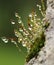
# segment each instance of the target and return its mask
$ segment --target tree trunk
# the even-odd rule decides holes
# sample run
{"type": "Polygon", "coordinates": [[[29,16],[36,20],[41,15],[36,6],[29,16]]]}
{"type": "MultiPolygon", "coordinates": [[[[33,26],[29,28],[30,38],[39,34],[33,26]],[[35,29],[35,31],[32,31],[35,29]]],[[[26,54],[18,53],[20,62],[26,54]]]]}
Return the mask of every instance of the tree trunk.
{"type": "Polygon", "coordinates": [[[47,0],[47,4],[46,17],[48,19],[50,23],[50,25],[45,33],[46,37],[45,45],[41,50],[39,53],[38,57],[36,59],[35,57],[32,59],[26,64],[24,65],[54,65],[54,0],[47,0]]]}

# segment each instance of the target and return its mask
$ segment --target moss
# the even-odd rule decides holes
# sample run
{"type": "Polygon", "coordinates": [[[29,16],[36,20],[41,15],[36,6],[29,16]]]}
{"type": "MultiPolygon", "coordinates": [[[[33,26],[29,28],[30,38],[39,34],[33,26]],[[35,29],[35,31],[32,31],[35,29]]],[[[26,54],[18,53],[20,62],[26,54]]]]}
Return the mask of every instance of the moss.
{"type": "Polygon", "coordinates": [[[35,56],[36,57],[37,57],[39,52],[44,45],[45,39],[45,37],[44,32],[43,32],[40,38],[37,38],[34,43],[29,53],[26,58],[26,62],[27,62],[35,56]]]}
{"type": "Polygon", "coordinates": [[[50,23],[48,22],[47,21],[43,27],[46,29],[49,27],[50,23]]]}

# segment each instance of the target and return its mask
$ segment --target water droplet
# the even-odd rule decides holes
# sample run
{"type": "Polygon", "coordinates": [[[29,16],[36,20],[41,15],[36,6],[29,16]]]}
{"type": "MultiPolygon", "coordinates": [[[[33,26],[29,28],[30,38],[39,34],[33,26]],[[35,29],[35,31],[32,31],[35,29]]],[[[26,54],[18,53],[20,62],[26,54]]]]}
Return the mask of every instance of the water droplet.
{"type": "Polygon", "coordinates": [[[33,22],[32,18],[31,21],[32,22],[33,22]]]}
{"type": "Polygon", "coordinates": [[[37,6],[38,7],[39,7],[38,3],[37,6]]]}
{"type": "Polygon", "coordinates": [[[14,25],[16,23],[14,21],[10,21],[12,22],[10,23],[14,25]]]}
{"type": "Polygon", "coordinates": [[[18,34],[17,30],[14,30],[16,38],[17,36],[18,38],[18,34]]]}
{"type": "Polygon", "coordinates": [[[41,11],[41,8],[38,9],[41,11]]]}
{"type": "Polygon", "coordinates": [[[18,40],[22,41],[22,39],[20,39],[18,40]]]}
{"type": "Polygon", "coordinates": [[[29,17],[32,17],[32,14],[29,14],[29,17]]]}
{"type": "Polygon", "coordinates": [[[18,37],[18,35],[19,34],[15,33],[15,36],[18,37]]]}
{"type": "Polygon", "coordinates": [[[22,43],[23,47],[27,47],[26,46],[25,42],[23,45],[22,43]]]}
{"type": "Polygon", "coordinates": [[[15,17],[18,17],[20,20],[21,17],[17,14],[19,13],[15,13],[15,17]]]}
{"type": "Polygon", "coordinates": [[[41,6],[37,4],[37,7],[41,8],[41,6]]]}
{"type": "Polygon", "coordinates": [[[22,21],[20,19],[18,23],[22,23],[22,21]]]}
{"type": "Polygon", "coordinates": [[[30,26],[33,27],[32,23],[30,26]]]}
{"type": "Polygon", "coordinates": [[[15,16],[18,17],[18,13],[15,13],[15,16]]]}
{"type": "Polygon", "coordinates": [[[19,43],[22,42],[22,38],[18,38],[18,41],[19,43]]]}
{"type": "Polygon", "coordinates": [[[3,42],[8,43],[8,39],[5,37],[0,38],[3,40],[1,41],[5,41],[3,42]]]}
{"type": "Polygon", "coordinates": [[[37,16],[36,13],[35,16],[37,16]]]}
{"type": "Polygon", "coordinates": [[[21,29],[18,30],[21,32],[23,32],[23,30],[21,29]]]}
{"type": "Polygon", "coordinates": [[[28,29],[31,30],[33,29],[29,27],[28,29]]]}
{"type": "Polygon", "coordinates": [[[13,44],[15,42],[12,38],[11,41],[13,44]]]}

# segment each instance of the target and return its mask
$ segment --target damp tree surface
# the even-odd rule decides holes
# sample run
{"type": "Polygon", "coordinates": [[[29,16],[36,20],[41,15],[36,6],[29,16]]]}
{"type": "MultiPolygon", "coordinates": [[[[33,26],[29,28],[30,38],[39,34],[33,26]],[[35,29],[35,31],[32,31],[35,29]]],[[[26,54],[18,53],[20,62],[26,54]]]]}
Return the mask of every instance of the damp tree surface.
{"type": "Polygon", "coordinates": [[[41,15],[41,17],[38,17],[38,15],[36,11],[34,9],[28,16],[28,21],[25,22],[27,22],[26,26],[27,24],[27,29],[25,26],[21,18],[17,12],[15,13],[16,21],[13,19],[11,19],[11,23],[13,27],[14,25],[14,33],[17,39],[16,41],[15,38],[8,38],[5,36],[1,37],[2,40],[6,43],[8,43],[9,40],[12,40],[10,41],[16,45],[16,48],[17,46],[19,50],[20,49],[18,45],[18,44],[22,44],[22,46],[26,48],[28,53],[26,57],[26,62],[27,62],[32,58],[35,56],[37,57],[38,53],[40,50],[44,45],[45,40],[45,36],[44,33],[48,26],[49,26],[49,22],[47,21],[45,17],[46,16],[45,9],[46,11],[44,0],[41,0],[41,5],[37,4],[37,8],[41,15]]]}

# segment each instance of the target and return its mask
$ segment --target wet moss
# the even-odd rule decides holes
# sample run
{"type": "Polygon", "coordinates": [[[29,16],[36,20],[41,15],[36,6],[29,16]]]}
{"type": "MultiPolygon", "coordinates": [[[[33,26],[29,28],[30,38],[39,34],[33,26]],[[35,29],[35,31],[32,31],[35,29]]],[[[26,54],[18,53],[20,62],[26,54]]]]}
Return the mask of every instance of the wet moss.
{"type": "Polygon", "coordinates": [[[26,62],[27,62],[35,56],[37,58],[39,52],[44,45],[45,39],[44,31],[41,36],[42,37],[37,38],[34,43],[31,49],[30,50],[30,51],[26,58],[26,62]]]}

